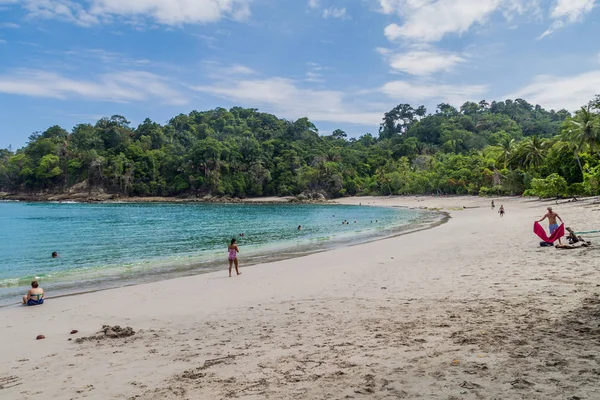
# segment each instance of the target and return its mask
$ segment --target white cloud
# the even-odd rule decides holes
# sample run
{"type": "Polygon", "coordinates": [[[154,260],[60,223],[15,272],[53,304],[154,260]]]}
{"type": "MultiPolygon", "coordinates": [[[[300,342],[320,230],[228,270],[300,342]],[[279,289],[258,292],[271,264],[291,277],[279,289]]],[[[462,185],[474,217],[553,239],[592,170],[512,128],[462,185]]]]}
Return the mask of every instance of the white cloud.
{"type": "Polygon", "coordinates": [[[243,65],[236,64],[226,68],[223,71],[224,73],[234,75],[250,75],[257,74],[255,73],[257,72],[250,68],[243,65]]]}
{"type": "Polygon", "coordinates": [[[238,64],[226,65],[216,61],[204,60],[202,63],[206,73],[205,75],[215,80],[223,80],[234,79],[242,77],[242,76],[255,75],[258,73],[251,68],[244,65],[238,64]]]}
{"type": "Polygon", "coordinates": [[[579,21],[595,7],[596,0],[557,0],[555,5],[551,12],[551,18],[555,20],[550,27],[540,36],[540,39],[552,34],[554,31],[563,27],[569,23],[574,23],[579,21]]]}
{"type": "Polygon", "coordinates": [[[568,22],[575,22],[579,20],[584,15],[592,10],[595,4],[595,0],[558,0],[552,12],[551,17],[556,19],[559,18],[566,18],[568,22]]]}
{"type": "Polygon", "coordinates": [[[11,23],[5,22],[7,23],[0,23],[0,28],[4,28],[15,29],[21,28],[19,27],[21,26],[15,23],[11,23]]]}
{"type": "Polygon", "coordinates": [[[320,71],[326,70],[326,68],[317,63],[311,62],[307,62],[306,64],[309,70],[306,74],[304,81],[307,82],[317,83],[321,83],[325,82],[323,75],[320,71]]]}
{"type": "Polygon", "coordinates": [[[364,125],[376,125],[380,123],[383,110],[375,110],[366,103],[358,104],[352,104],[355,96],[340,91],[328,90],[315,90],[300,88],[294,81],[284,78],[275,77],[266,79],[250,80],[243,80],[232,82],[225,82],[207,86],[196,86],[194,90],[226,99],[244,106],[263,107],[267,110],[287,118],[307,117],[315,121],[323,121],[364,125]]]}
{"type": "Polygon", "coordinates": [[[323,11],[323,17],[326,18],[334,18],[343,19],[348,18],[347,12],[346,8],[341,8],[331,7],[324,10],[323,11]]]}
{"type": "Polygon", "coordinates": [[[466,61],[464,57],[456,53],[441,51],[433,49],[428,49],[412,50],[402,53],[396,53],[386,49],[377,49],[387,60],[391,68],[395,71],[402,72],[418,76],[426,76],[443,71],[448,71],[457,65],[466,61]]]}
{"type": "Polygon", "coordinates": [[[505,17],[509,18],[516,14],[523,14],[538,8],[538,0],[401,0],[378,0],[381,12],[388,14],[396,14],[404,19],[401,25],[394,23],[387,26],[384,32],[386,37],[391,41],[402,39],[429,42],[438,41],[448,34],[462,34],[468,31],[472,26],[485,23],[494,12],[502,11],[505,17]]]}
{"type": "Polygon", "coordinates": [[[520,90],[506,97],[507,98],[523,98],[534,104],[539,104],[546,108],[558,110],[563,108],[572,111],[576,110],[582,106],[586,105],[597,94],[600,87],[600,70],[596,70],[572,76],[559,77],[548,75],[542,75],[535,78],[533,82],[520,90]]]}
{"type": "Polygon", "coordinates": [[[320,0],[309,0],[308,2],[308,6],[313,9],[316,9],[320,7],[320,0]]]}
{"type": "Polygon", "coordinates": [[[50,19],[60,19],[70,21],[82,26],[88,26],[97,24],[101,22],[108,21],[113,17],[123,17],[131,19],[135,19],[147,17],[161,24],[172,25],[215,22],[223,18],[230,18],[238,20],[247,18],[250,13],[250,0],[90,0],[83,5],[73,0],[23,0],[22,5],[28,12],[30,17],[36,17],[50,19]]]}
{"type": "Polygon", "coordinates": [[[28,11],[28,15],[33,18],[56,19],[64,20],[75,23],[81,26],[90,26],[98,23],[99,19],[94,15],[91,14],[80,4],[70,0],[23,0],[22,7],[28,11]]]}
{"type": "Polygon", "coordinates": [[[460,105],[467,101],[471,101],[475,98],[487,92],[488,87],[484,85],[459,85],[439,84],[434,82],[424,81],[420,82],[398,81],[393,81],[385,84],[380,91],[397,102],[417,103],[446,102],[455,105],[460,105]]]}
{"type": "Polygon", "coordinates": [[[143,101],[151,100],[167,104],[182,105],[187,103],[185,96],[178,91],[172,88],[172,83],[154,74],[144,71],[124,71],[100,75],[96,80],[79,80],[66,77],[56,73],[38,70],[20,69],[11,74],[0,75],[0,92],[4,93],[36,97],[42,97],[62,99],[79,98],[87,100],[94,100],[120,102],[143,101]]]}
{"type": "Polygon", "coordinates": [[[321,83],[325,82],[321,74],[314,72],[307,72],[306,74],[306,78],[304,79],[306,82],[321,83]]]}

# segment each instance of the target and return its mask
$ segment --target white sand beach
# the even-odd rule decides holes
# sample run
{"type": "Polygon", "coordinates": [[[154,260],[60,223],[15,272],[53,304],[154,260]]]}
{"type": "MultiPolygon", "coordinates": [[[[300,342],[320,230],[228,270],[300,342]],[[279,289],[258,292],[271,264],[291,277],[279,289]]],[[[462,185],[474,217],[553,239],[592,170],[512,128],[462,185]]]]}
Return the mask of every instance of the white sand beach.
{"type": "MultiPolygon", "coordinates": [[[[583,237],[595,243],[591,248],[570,250],[539,247],[539,240],[532,232],[533,221],[541,218],[550,204],[575,231],[600,230],[600,205],[592,199],[560,204],[516,198],[496,199],[496,211],[490,210],[490,200],[470,197],[410,197],[402,198],[350,198],[340,202],[354,204],[441,208],[451,214],[449,222],[428,230],[284,261],[243,268],[241,277],[227,278],[226,261],[222,272],[48,300],[43,306],[0,308],[0,399],[385,399],[600,399],[600,235],[583,237]],[[103,325],[131,326],[135,332],[134,336],[76,341],[97,334],[103,325]],[[507,210],[502,220],[497,212],[501,203],[507,210]]],[[[243,247],[239,258],[243,267],[243,247]]]]}

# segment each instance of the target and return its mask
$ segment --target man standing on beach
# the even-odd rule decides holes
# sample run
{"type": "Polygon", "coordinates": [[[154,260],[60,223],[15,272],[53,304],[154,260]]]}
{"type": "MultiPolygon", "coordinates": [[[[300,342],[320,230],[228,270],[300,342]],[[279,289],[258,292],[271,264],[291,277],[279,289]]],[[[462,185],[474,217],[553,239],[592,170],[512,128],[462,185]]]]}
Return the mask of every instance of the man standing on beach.
{"type": "MultiPolygon", "coordinates": [[[[543,218],[536,222],[543,222],[547,217],[549,221],[549,225],[550,235],[551,235],[560,227],[557,223],[557,218],[562,223],[564,222],[563,221],[559,215],[553,211],[552,207],[548,207],[547,210],[548,212],[545,214],[543,218]]],[[[558,240],[560,245],[561,243],[562,245],[560,237],[558,240]]]]}

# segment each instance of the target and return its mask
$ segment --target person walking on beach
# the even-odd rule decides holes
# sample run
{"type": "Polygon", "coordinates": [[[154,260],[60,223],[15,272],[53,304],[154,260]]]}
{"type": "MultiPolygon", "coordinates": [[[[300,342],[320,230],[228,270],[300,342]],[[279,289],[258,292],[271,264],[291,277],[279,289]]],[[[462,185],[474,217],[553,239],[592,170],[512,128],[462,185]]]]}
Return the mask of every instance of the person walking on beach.
{"type": "Polygon", "coordinates": [[[39,285],[37,281],[33,281],[31,284],[32,288],[28,292],[23,298],[23,304],[29,306],[40,305],[44,303],[44,291],[39,285]]]}
{"type": "Polygon", "coordinates": [[[500,216],[501,218],[503,217],[505,213],[504,207],[505,206],[501,205],[499,211],[500,216]]]}
{"type": "Polygon", "coordinates": [[[237,275],[238,275],[242,274],[239,272],[238,266],[238,262],[237,253],[239,253],[239,249],[236,243],[236,239],[234,237],[228,247],[229,274],[229,277],[233,276],[232,275],[232,265],[235,264],[235,268],[237,275]]]}
{"type": "Polygon", "coordinates": [[[491,209],[494,210],[495,208],[495,204],[493,199],[491,202],[491,209]]]}
{"type": "MultiPolygon", "coordinates": [[[[547,209],[547,213],[545,214],[543,218],[536,222],[541,222],[548,218],[549,224],[550,235],[551,235],[560,227],[557,223],[557,218],[562,223],[564,222],[563,221],[559,215],[553,211],[552,207],[548,207],[547,209]]],[[[562,245],[560,237],[558,240],[559,241],[559,245],[562,245]]]]}

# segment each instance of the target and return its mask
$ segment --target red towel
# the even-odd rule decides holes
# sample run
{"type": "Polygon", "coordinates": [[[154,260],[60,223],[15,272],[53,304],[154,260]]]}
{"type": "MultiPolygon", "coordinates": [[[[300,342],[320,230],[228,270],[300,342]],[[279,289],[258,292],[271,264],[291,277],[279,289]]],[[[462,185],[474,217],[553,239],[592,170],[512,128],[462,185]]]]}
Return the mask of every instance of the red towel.
{"type": "Polygon", "coordinates": [[[565,235],[564,224],[561,224],[557,230],[549,237],[548,237],[544,228],[536,221],[534,224],[534,231],[541,239],[547,243],[553,243],[565,235]]]}

